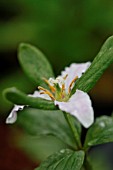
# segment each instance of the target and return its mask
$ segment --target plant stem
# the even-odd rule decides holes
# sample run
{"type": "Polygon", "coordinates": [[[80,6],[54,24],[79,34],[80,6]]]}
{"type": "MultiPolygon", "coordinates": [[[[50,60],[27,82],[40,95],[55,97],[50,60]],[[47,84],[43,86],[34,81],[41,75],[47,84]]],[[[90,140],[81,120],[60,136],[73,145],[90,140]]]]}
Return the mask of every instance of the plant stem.
{"type": "Polygon", "coordinates": [[[64,116],[72,132],[74,136],[77,148],[78,149],[82,148],[82,146],[78,132],[76,128],[72,119],[72,116],[65,112],[63,112],[64,114],[64,116]]]}
{"type": "MultiPolygon", "coordinates": [[[[74,136],[77,148],[77,149],[81,149],[82,147],[82,146],[78,132],[74,124],[74,122],[72,116],[65,112],[63,112],[64,114],[64,116],[72,132],[74,136]]],[[[92,166],[89,159],[87,155],[87,151],[85,157],[85,158],[83,166],[81,170],[93,170],[92,166]]]]}

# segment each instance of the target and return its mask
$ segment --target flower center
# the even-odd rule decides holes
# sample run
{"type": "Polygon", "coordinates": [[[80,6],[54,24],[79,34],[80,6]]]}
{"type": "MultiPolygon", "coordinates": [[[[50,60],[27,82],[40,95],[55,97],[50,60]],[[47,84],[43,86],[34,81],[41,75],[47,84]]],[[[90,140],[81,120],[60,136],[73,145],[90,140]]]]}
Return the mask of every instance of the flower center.
{"type": "Polygon", "coordinates": [[[66,79],[68,76],[69,75],[65,75],[64,77],[59,76],[55,79],[51,78],[48,80],[44,78],[44,80],[48,85],[50,89],[50,91],[40,86],[38,86],[38,89],[41,90],[40,94],[47,94],[53,101],[55,100],[64,102],[62,101],[66,101],[65,102],[69,100],[71,89],[73,85],[78,78],[78,76],[75,77],[70,84],[68,88],[68,91],[66,91],[65,83],[66,79]]]}

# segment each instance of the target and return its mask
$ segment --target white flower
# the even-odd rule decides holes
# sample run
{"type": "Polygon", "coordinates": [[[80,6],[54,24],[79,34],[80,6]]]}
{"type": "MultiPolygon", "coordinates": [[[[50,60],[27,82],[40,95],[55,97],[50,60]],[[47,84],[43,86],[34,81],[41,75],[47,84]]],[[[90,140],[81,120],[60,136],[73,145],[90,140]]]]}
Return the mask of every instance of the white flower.
{"type": "MultiPolygon", "coordinates": [[[[35,91],[34,94],[33,94],[29,96],[35,97],[39,97],[43,98],[47,100],[53,100],[55,105],[57,105],[59,108],[61,110],[71,114],[73,116],[77,118],[82,125],[86,128],[87,128],[93,123],[94,119],[94,114],[90,99],[87,93],[84,92],[80,90],[76,89],[76,91],[71,97],[70,94],[74,84],[76,83],[76,80],[82,76],[82,73],[84,73],[90,65],[90,62],[86,62],[88,63],[76,64],[71,64],[70,67],[66,67],[64,71],[61,72],[61,76],[58,76],[56,79],[52,78],[48,79],[50,80],[45,79],[46,83],[49,85],[50,91],[47,90],[42,87],[39,86],[39,91],[35,91]]],[[[17,116],[16,114],[19,109],[23,109],[24,106],[19,106],[15,105],[9,116],[6,120],[6,123],[14,123],[16,120],[17,116]]]]}

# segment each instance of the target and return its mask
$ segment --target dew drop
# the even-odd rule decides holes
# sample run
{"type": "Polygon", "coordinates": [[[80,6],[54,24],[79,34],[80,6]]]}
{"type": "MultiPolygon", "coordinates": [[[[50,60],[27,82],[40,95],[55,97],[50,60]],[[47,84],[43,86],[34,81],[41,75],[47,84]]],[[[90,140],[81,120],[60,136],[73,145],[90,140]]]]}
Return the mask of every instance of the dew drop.
{"type": "Polygon", "coordinates": [[[104,122],[100,122],[99,124],[101,127],[105,127],[105,123],[104,122]]]}
{"type": "Polygon", "coordinates": [[[61,152],[59,153],[64,153],[66,151],[63,149],[59,151],[61,152]]]}

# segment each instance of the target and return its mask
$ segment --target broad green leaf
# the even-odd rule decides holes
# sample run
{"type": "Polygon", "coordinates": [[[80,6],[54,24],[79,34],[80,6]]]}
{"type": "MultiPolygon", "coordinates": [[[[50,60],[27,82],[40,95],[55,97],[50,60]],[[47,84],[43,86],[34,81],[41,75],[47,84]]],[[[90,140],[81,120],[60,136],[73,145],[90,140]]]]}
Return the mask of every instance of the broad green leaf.
{"type": "Polygon", "coordinates": [[[21,45],[20,43],[19,50],[19,56],[18,54],[19,61],[23,69],[27,75],[37,86],[40,85],[44,87],[45,85],[45,83],[43,79],[44,78],[49,79],[47,78],[54,77],[54,75],[50,64],[44,55],[40,50],[33,46],[28,44],[22,43],[21,45]]]}
{"type": "Polygon", "coordinates": [[[41,166],[35,169],[36,170],[80,170],[83,164],[84,158],[84,152],[82,151],[77,151],[75,152],[71,150],[68,149],[64,149],[50,156],[43,162],[42,162],[41,166]]]}
{"type": "Polygon", "coordinates": [[[77,89],[79,89],[85,92],[89,92],[93,87],[96,83],[103,73],[109,66],[113,61],[113,36],[112,36],[108,38],[102,47],[100,51],[93,61],[90,67],[89,68],[83,75],[76,83],[72,91],[72,95],[76,90],[77,89]]]}
{"type": "Polygon", "coordinates": [[[108,116],[102,116],[98,118],[97,118],[95,123],[90,127],[87,133],[84,147],[87,148],[91,146],[105,143],[112,142],[113,142],[113,118],[108,116]]]}
{"type": "Polygon", "coordinates": [[[57,107],[55,107],[54,103],[51,101],[40,98],[32,97],[27,95],[21,91],[14,87],[10,88],[5,89],[3,93],[6,98],[13,103],[19,105],[28,105],[34,108],[42,109],[53,110],[57,110],[57,107]]]}
{"type": "MultiPolygon", "coordinates": [[[[66,121],[62,112],[60,111],[49,111],[41,110],[30,108],[25,108],[25,109],[18,113],[18,117],[17,122],[24,130],[32,135],[37,136],[49,135],[53,135],[55,136],[68,145],[74,148],[77,148],[76,145],[74,137],[72,132],[68,126],[67,122],[66,121]]],[[[79,122],[75,119],[75,127],[77,123],[79,134],[80,136],[81,134],[81,126],[79,122]]]]}

